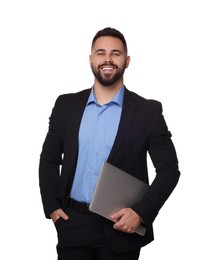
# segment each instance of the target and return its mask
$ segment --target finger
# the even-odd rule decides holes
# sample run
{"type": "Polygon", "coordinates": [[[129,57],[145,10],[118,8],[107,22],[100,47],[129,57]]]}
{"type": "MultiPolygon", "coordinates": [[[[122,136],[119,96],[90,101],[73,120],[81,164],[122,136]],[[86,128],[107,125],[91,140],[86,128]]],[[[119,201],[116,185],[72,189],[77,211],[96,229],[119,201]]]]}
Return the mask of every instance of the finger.
{"type": "Polygon", "coordinates": [[[121,210],[115,213],[116,214],[111,215],[111,219],[116,220],[114,221],[118,221],[124,214],[123,210],[121,210]]]}
{"type": "Polygon", "coordinates": [[[113,225],[113,228],[120,231],[127,233],[133,233],[133,228],[129,225],[120,221],[119,221],[113,225]]]}
{"type": "Polygon", "coordinates": [[[113,226],[113,228],[119,230],[123,229],[124,223],[121,222],[123,221],[117,221],[113,226]]]}
{"type": "Polygon", "coordinates": [[[60,218],[64,218],[62,219],[66,220],[68,219],[68,215],[61,209],[57,209],[59,210],[55,210],[50,216],[54,223],[60,218]]]}
{"type": "Polygon", "coordinates": [[[68,215],[63,211],[60,212],[60,218],[61,216],[64,220],[68,220],[69,216],[68,218],[68,215]]]}

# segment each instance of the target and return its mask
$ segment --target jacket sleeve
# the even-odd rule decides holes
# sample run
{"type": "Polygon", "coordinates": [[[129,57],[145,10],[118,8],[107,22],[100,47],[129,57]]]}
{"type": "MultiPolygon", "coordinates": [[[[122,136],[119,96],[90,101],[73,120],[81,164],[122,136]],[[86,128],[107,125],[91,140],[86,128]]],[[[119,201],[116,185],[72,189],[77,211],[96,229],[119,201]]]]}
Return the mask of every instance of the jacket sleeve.
{"type": "Polygon", "coordinates": [[[49,218],[49,216],[55,209],[61,208],[61,204],[59,198],[59,193],[60,171],[60,165],[62,164],[63,146],[61,135],[61,131],[60,108],[60,96],[56,102],[49,120],[49,126],[47,135],[43,144],[42,151],[40,156],[39,171],[39,182],[44,211],[47,218],[49,218]]]}
{"type": "Polygon", "coordinates": [[[140,202],[133,206],[133,208],[142,218],[144,222],[148,225],[152,224],[152,223],[158,214],[159,211],[174,189],[177,184],[179,179],[180,173],[178,169],[178,162],[176,152],[173,143],[171,139],[171,134],[168,130],[166,123],[162,114],[162,105],[158,101],[158,109],[156,110],[156,114],[153,126],[148,147],[148,151],[156,171],[156,175],[148,191],[140,202]]]}

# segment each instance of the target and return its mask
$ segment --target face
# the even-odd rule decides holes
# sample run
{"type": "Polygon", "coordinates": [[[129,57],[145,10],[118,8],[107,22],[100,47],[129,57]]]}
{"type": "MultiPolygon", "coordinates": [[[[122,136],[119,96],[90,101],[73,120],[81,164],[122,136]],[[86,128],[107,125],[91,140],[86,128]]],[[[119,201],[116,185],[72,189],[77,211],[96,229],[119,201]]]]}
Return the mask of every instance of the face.
{"type": "Polygon", "coordinates": [[[125,69],[129,66],[130,57],[126,55],[122,42],[117,38],[108,36],[104,36],[97,39],[92,49],[90,57],[90,62],[93,73],[96,79],[101,85],[106,86],[111,86],[118,82],[123,80],[123,76],[125,69]]]}

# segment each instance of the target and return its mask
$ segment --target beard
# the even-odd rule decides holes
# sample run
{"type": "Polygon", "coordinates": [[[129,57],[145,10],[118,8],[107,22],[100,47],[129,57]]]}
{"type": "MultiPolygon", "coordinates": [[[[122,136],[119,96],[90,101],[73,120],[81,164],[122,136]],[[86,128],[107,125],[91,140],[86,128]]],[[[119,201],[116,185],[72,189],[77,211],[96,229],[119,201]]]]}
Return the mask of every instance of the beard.
{"type": "Polygon", "coordinates": [[[126,62],[123,67],[119,68],[117,65],[111,64],[107,64],[99,65],[97,68],[91,64],[91,68],[94,75],[98,82],[102,85],[106,87],[110,86],[117,82],[118,80],[122,78],[126,68],[126,62]],[[112,65],[110,66],[115,67],[116,73],[113,75],[109,73],[102,74],[100,68],[106,65],[112,65]]]}

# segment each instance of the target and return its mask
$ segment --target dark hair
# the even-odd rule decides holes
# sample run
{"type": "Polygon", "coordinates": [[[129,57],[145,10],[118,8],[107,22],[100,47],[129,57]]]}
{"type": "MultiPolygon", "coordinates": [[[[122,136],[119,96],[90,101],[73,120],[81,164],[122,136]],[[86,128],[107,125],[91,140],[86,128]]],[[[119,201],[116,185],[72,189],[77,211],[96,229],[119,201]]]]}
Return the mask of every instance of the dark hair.
{"type": "Polygon", "coordinates": [[[92,41],[92,43],[91,47],[92,49],[94,45],[96,40],[101,37],[106,36],[114,37],[120,39],[124,47],[124,48],[127,55],[128,50],[127,49],[127,44],[123,34],[119,31],[115,29],[110,27],[107,27],[97,32],[92,41]]]}

